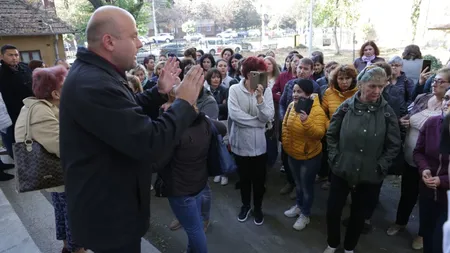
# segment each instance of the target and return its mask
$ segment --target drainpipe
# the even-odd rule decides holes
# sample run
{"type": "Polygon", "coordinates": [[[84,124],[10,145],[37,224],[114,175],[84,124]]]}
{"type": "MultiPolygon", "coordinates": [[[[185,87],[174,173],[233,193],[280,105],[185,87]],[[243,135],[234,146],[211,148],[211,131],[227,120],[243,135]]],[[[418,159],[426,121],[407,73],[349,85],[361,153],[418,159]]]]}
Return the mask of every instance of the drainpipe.
{"type": "Polygon", "coordinates": [[[55,58],[58,59],[60,59],[59,54],[58,43],[59,39],[57,34],[55,34],[51,25],[45,22],[42,22],[46,25],[49,26],[50,29],[52,34],[53,34],[55,38],[54,43],[55,58]]]}

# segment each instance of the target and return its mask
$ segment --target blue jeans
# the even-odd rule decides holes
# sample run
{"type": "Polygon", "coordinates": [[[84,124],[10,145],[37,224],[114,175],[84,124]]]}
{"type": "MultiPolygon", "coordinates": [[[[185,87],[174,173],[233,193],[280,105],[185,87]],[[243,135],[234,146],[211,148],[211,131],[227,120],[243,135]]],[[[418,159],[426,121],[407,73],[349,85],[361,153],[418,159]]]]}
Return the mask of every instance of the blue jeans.
{"type": "Polygon", "coordinates": [[[188,242],[187,253],[206,253],[208,252],[207,248],[206,237],[203,226],[202,214],[202,201],[203,197],[206,187],[201,192],[194,196],[168,197],[169,203],[173,212],[180,223],[183,227],[187,234],[188,238],[188,242]]]}
{"type": "Polygon", "coordinates": [[[419,195],[419,208],[420,228],[422,232],[423,240],[423,253],[442,253],[443,237],[443,226],[447,218],[447,204],[434,201],[433,199],[427,196],[419,195]]]}
{"type": "Polygon", "coordinates": [[[210,217],[211,204],[212,192],[208,182],[207,184],[204,190],[203,189],[202,199],[201,214],[204,222],[205,221],[209,221],[210,217]]]}
{"type": "Polygon", "coordinates": [[[301,211],[304,216],[309,217],[311,213],[311,208],[314,198],[314,184],[317,173],[320,169],[322,152],[314,158],[307,160],[297,160],[289,156],[288,158],[289,164],[296,186],[296,199],[297,205],[301,211]]]}
{"type": "Polygon", "coordinates": [[[3,144],[7,151],[9,156],[12,158],[14,158],[13,153],[13,148],[12,150],[13,143],[15,143],[14,129],[15,125],[11,125],[13,126],[8,127],[6,131],[6,133],[1,133],[2,140],[3,144]]]}
{"type": "Polygon", "coordinates": [[[80,245],[75,244],[72,238],[70,229],[68,225],[68,221],[66,196],[64,192],[60,193],[52,192],[51,194],[53,205],[55,210],[55,214],[56,236],[57,240],[66,240],[68,245],[67,249],[72,252],[74,252],[82,247],[78,246],[80,245]]]}

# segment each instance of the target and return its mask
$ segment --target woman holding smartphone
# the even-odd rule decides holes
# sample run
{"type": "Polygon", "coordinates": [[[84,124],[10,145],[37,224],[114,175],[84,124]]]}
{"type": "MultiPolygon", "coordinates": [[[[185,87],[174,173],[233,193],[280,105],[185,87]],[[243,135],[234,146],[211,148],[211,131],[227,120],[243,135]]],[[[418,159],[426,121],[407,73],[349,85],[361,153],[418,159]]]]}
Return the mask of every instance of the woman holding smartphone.
{"type": "Polygon", "coordinates": [[[314,184],[316,175],[321,166],[322,148],[322,144],[321,139],[325,136],[327,119],[325,113],[321,107],[318,96],[310,96],[313,92],[313,84],[311,80],[305,79],[300,79],[295,81],[293,92],[293,102],[288,106],[287,111],[282,124],[282,135],[283,147],[288,155],[289,166],[295,181],[296,187],[296,204],[288,210],[284,212],[285,216],[292,218],[299,216],[292,227],[297,230],[303,230],[310,222],[311,208],[314,197],[314,184]]]}

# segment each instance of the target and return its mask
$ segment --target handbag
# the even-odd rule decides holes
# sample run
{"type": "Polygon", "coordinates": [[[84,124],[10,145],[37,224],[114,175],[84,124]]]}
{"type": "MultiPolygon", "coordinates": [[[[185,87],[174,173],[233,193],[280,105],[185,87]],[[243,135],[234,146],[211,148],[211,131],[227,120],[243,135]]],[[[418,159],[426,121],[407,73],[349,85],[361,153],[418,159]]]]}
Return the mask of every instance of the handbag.
{"type": "Polygon", "coordinates": [[[25,138],[24,142],[14,143],[13,146],[14,160],[16,171],[16,190],[20,193],[41,190],[65,185],[64,184],[63,172],[59,157],[54,154],[49,153],[42,145],[32,139],[30,131],[30,122],[32,110],[37,103],[31,105],[27,115],[25,128],[26,128],[25,138]]]}
{"type": "Polygon", "coordinates": [[[214,176],[225,175],[233,173],[237,170],[236,164],[233,158],[229,152],[227,147],[223,140],[222,134],[221,136],[211,120],[207,119],[212,133],[210,145],[208,154],[207,163],[209,176],[214,176]]]}

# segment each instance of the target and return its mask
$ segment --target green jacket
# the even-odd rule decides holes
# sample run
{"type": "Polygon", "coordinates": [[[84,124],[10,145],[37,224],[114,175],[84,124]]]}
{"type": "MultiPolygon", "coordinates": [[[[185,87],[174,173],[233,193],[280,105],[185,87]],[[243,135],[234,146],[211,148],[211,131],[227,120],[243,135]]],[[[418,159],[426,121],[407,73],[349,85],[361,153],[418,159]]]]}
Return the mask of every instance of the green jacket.
{"type": "Polygon", "coordinates": [[[332,117],[326,136],[328,147],[330,167],[335,175],[348,181],[350,187],[354,187],[359,184],[363,183],[376,184],[380,183],[388,173],[388,169],[400,151],[401,145],[400,131],[397,116],[382,95],[376,103],[368,104],[363,104],[359,99],[360,91],[350,98],[341,104],[332,117]]]}

